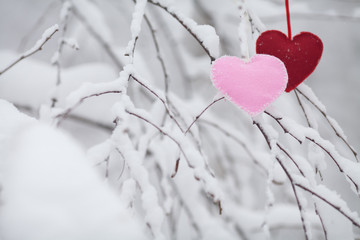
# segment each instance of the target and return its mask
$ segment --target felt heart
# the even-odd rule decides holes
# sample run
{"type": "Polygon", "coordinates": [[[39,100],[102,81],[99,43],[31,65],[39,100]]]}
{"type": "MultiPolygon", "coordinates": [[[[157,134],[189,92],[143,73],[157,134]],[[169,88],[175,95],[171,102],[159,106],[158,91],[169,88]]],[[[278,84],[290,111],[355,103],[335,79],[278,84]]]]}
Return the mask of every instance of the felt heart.
{"type": "Polygon", "coordinates": [[[256,52],[259,54],[268,54],[276,57],[283,61],[286,67],[289,76],[286,92],[290,92],[306,79],[315,69],[321,57],[323,50],[323,43],[319,37],[309,32],[303,32],[293,37],[291,41],[284,33],[275,30],[271,30],[262,33],[257,40],[256,45],[256,52]]]}
{"type": "Polygon", "coordinates": [[[288,77],[284,63],[277,58],[269,55],[257,54],[251,58],[249,62],[245,62],[239,58],[232,56],[224,56],[216,60],[212,65],[211,73],[213,84],[231,101],[253,116],[261,112],[269,105],[279,97],[286,87],[288,77]]]}

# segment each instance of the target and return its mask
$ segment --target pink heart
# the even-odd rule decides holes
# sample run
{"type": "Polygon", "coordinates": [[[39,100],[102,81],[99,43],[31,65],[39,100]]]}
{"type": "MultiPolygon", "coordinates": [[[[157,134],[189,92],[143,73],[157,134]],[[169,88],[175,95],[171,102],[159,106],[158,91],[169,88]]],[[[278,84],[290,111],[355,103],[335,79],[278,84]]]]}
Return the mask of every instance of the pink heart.
{"type": "Polygon", "coordinates": [[[242,108],[252,116],[256,115],[263,111],[269,105],[277,99],[285,90],[288,80],[288,75],[284,63],[277,58],[273,56],[261,54],[257,54],[252,57],[248,63],[245,62],[239,58],[232,56],[224,56],[218,59],[213,63],[211,72],[213,84],[231,101],[242,108]]]}

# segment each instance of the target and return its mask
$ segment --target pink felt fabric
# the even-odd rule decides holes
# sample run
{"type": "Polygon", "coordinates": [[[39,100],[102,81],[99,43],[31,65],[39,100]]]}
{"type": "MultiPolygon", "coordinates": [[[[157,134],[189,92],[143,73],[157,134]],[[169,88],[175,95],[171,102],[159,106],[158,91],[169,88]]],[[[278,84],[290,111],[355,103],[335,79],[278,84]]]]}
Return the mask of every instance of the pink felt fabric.
{"type": "Polygon", "coordinates": [[[274,56],[258,54],[253,56],[247,64],[239,58],[232,56],[224,56],[218,59],[213,63],[211,72],[213,84],[231,101],[246,111],[253,117],[263,111],[269,105],[279,97],[285,89],[287,84],[288,78],[287,72],[284,63],[274,56]]]}

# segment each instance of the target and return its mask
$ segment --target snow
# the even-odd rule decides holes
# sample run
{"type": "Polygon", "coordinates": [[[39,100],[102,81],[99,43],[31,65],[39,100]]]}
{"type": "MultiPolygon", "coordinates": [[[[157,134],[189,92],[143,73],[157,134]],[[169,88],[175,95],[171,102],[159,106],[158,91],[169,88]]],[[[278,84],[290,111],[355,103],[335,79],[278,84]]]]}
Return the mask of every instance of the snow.
{"type": "Polygon", "coordinates": [[[66,109],[70,108],[76,105],[84,99],[90,96],[99,95],[105,93],[116,92],[120,92],[123,90],[121,86],[119,81],[111,81],[113,82],[103,83],[83,83],[80,88],[79,88],[75,91],[69,94],[69,95],[66,100],[66,109]]]}
{"type": "Polygon", "coordinates": [[[342,129],[338,123],[334,118],[328,116],[327,118],[330,124],[331,124],[335,131],[336,132],[344,139],[347,140],[347,138],[342,129]]]}
{"type": "Polygon", "coordinates": [[[6,139],[8,136],[15,135],[16,129],[19,126],[26,126],[26,124],[30,124],[35,122],[36,120],[24,114],[20,113],[16,107],[12,104],[9,102],[2,99],[0,99],[0,116],[1,116],[0,120],[1,124],[0,127],[1,139],[6,139]]]}
{"type": "Polygon", "coordinates": [[[327,166],[327,164],[325,160],[325,153],[320,149],[318,147],[315,143],[310,142],[308,145],[309,150],[308,153],[308,157],[309,161],[313,164],[315,170],[317,170],[321,172],[326,170],[327,166]]]}
{"type": "Polygon", "coordinates": [[[36,42],[34,46],[22,54],[22,56],[26,56],[33,53],[34,52],[40,48],[51,36],[54,32],[58,31],[59,27],[57,24],[55,24],[44,31],[41,38],[36,42]]]}
{"type": "Polygon", "coordinates": [[[60,21],[63,23],[68,18],[69,14],[69,13],[71,10],[72,5],[71,4],[69,1],[65,1],[63,4],[62,8],[60,12],[60,21]]]}
{"type": "Polygon", "coordinates": [[[58,51],[56,51],[52,57],[50,61],[53,65],[59,62],[59,60],[60,52],[58,51]]]}
{"type": "Polygon", "coordinates": [[[195,24],[189,20],[185,20],[184,22],[189,26],[191,26],[193,32],[198,36],[202,43],[209,51],[211,55],[215,57],[215,58],[219,56],[219,38],[215,30],[212,26],[208,25],[195,25],[196,23],[195,24]]]}
{"type": "Polygon", "coordinates": [[[248,40],[249,32],[249,25],[250,25],[249,21],[249,17],[244,3],[239,2],[237,8],[243,10],[239,11],[240,20],[238,28],[238,33],[240,44],[241,58],[246,61],[249,61],[250,57],[249,52],[249,44],[248,40]]]}
{"type": "Polygon", "coordinates": [[[335,192],[320,184],[316,186],[311,186],[308,180],[300,176],[293,176],[293,178],[295,182],[295,184],[308,190],[314,193],[314,196],[321,199],[326,199],[326,203],[329,204],[348,218],[349,218],[359,226],[360,226],[360,218],[357,212],[354,212],[350,210],[346,202],[335,192]]]}
{"type": "Polygon", "coordinates": [[[139,153],[135,150],[130,138],[127,134],[124,134],[124,130],[119,125],[114,131],[112,137],[113,144],[124,158],[130,170],[132,178],[137,182],[142,192],[141,196],[143,209],[144,209],[146,213],[145,218],[146,223],[149,224],[150,228],[156,239],[165,239],[161,230],[162,225],[164,218],[164,213],[158,202],[158,194],[156,190],[152,185],[149,180],[149,174],[147,170],[143,165],[142,161],[143,161],[140,157],[139,153]]]}
{"type": "Polygon", "coordinates": [[[320,111],[326,112],[326,108],[320,101],[316,96],[313,91],[312,91],[310,87],[309,88],[306,84],[302,84],[297,87],[302,93],[303,93],[317,106],[322,110],[320,111]]]}
{"type": "Polygon", "coordinates": [[[77,50],[81,49],[79,47],[79,45],[76,39],[72,38],[63,38],[62,41],[71,48],[77,50]]]}
{"type": "Polygon", "coordinates": [[[0,227],[2,236],[6,239],[28,239],[32,240],[53,239],[117,239],[121,238],[132,239],[146,239],[138,220],[127,211],[114,191],[105,183],[99,177],[87,160],[83,151],[76,141],[67,135],[46,125],[39,124],[34,120],[20,113],[10,104],[2,100],[0,101],[1,111],[6,111],[6,118],[0,118],[1,127],[8,125],[7,130],[0,128],[1,146],[7,146],[2,151],[0,176],[2,187],[1,197],[2,205],[0,216],[0,227]]]}
{"type": "Polygon", "coordinates": [[[126,180],[125,180],[122,187],[121,198],[122,200],[125,204],[125,206],[129,206],[128,207],[133,205],[133,202],[135,198],[136,190],[136,182],[134,179],[130,178],[126,180]]]}
{"type": "MultiPolygon", "coordinates": [[[[318,34],[328,46],[337,46],[339,39],[344,43],[341,49],[328,47],[318,68],[310,78],[311,88],[302,85],[298,88],[323,110],[332,113],[338,124],[330,117],[324,118],[306,98],[299,94],[313,129],[309,128],[294,93],[284,94],[267,110],[297,138],[304,140],[301,144],[283,131],[278,122],[269,116],[252,119],[225,100],[211,106],[184,137],[183,132],[193,120],[211,101],[219,98],[209,79],[209,59],[202,47],[213,56],[227,54],[240,55],[239,26],[239,12],[233,1],[202,0],[198,1],[158,1],[165,10],[152,5],[134,11],[134,2],[75,0],[49,6],[32,30],[32,24],[46,7],[36,3],[18,4],[10,0],[0,10],[2,18],[8,23],[0,27],[5,34],[1,37],[0,66],[6,66],[20,54],[5,49],[17,49],[17,43],[26,35],[18,49],[26,49],[59,14],[60,29],[68,17],[66,35],[53,35],[64,47],[60,57],[56,40],[51,39],[41,52],[23,60],[0,78],[0,103],[0,239],[215,239],[293,239],[304,239],[301,215],[306,226],[306,232],[314,239],[325,239],[319,216],[323,220],[329,239],[351,240],[359,236],[359,198],[353,184],[359,183],[359,165],[345,146],[332,131],[338,132],[345,139],[341,126],[352,144],[357,147],[357,82],[353,81],[358,71],[353,50],[355,34],[344,27],[356,24],[348,21],[355,12],[354,3],[292,2],[294,33],[305,30],[318,34]],[[165,98],[162,69],[157,60],[150,32],[140,19],[143,13],[147,14],[156,31],[160,48],[169,76],[169,91],[165,98]],[[339,211],[296,185],[296,189],[302,208],[300,212],[288,177],[276,159],[283,163],[291,177],[339,206],[339,211]],[[135,50],[135,61],[118,74],[128,59],[122,53],[134,34],[140,38],[135,50]],[[53,117],[71,108],[71,112],[56,130],[49,126],[57,122],[53,117]],[[53,62],[61,62],[61,83],[55,92],[57,69],[48,62],[53,55],[53,62]],[[252,120],[258,121],[269,138],[270,150],[263,136],[252,120]],[[103,46],[109,48],[122,63],[116,65],[103,46]],[[345,61],[335,63],[328,58],[334,54],[345,61]],[[321,9],[320,18],[331,17],[332,24],[317,19],[321,9]],[[310,17],[295,25],[296,19],[306,14],[310,17]],[[11,7],[21,14],[21,19],[11,15],[11,7]],[[57,99],[56,108],[51,108],[51,99],[55,95],[57,99]],[[218,201],[222,202],[223,212],[220,216],[218,201]],[[81,46],[80,52],[68,48],[81,46]],[[281,150],[279,145],[289,153],[291,159],[281,150]],[[178,160],[177,174],[172,178],[178,160]],[[342,76],[348,76],[342,81],[336,81],[342,76]],[[113,94],[104,94],[110,91],[122,92],[113,94]],[[320,79],[326,79],[326,88],[320,79]],[[335,160],[343,172],[338,171],[335,160]],[[337,31],[327,31],[330,26],[337,31]],[[137,114],[142,120],[128,113],[137,114]],[[321,144],[323,149],[311,141],[321,144]]],[[[283,3],[255,0],[246,2],[246,9],[252,22],[249,27],[244,13],[240,35],[247,38],[251,56],[257,35],[266,28],[286,31],[283,3]]]]}
{"type": "Polygon", "coordinates": [[[143,19],[146,6],[147,2],[147,0],[137,0],[136,2],[134,11],[132,16],[132,20],[130,28],[131,32],[131,40],[129,41],[125,51],[125,55],[132,55],[132,52],[135,47],[136,42],[138,37],[141,30],[141,24],[143,19]]]}
{"type": "MultiPolygon", "coordinates": [[[[275,117],[278,118],[283,126],[288,130],[290,134],[292,134],[303,142],[306,138],[310,141],[314,141],[314,143],[324,150],[327,154],[338,166],[340,171],[344,173],[347,178],[350,177],[349,181],[352,187],[356,184],[359,188],[360,184],[360,163],[356,163],[340,155],[333,144],[330,141],[323,139],[317,131],[311,128],[302,126],[291,119],[282,115],[274,114],[274,110],[270,113],[275,117]]],[[[358,194],[360,189],[354,189],[358,194]]]]}

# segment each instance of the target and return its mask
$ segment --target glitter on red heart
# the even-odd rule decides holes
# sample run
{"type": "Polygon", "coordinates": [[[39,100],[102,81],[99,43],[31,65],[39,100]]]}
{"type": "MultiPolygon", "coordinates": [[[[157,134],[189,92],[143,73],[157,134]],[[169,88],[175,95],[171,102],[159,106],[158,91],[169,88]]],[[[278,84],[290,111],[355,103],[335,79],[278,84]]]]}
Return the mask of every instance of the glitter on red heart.
{"type": "Polygon", "coordinates": [[[273,55],[283,61],[286,67],[289,76],[286,92],[290,92],[300,84],[314,71],[320,60],[323,50],[323,43],[319,37],[309,32],[302,32],[290,39],[282,32],[275,30],[270,30],[262,33],[257,40],[256,45],[256,52],[259,54],[266,54],[273,55]]]}

